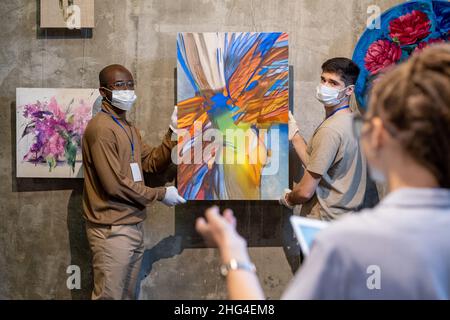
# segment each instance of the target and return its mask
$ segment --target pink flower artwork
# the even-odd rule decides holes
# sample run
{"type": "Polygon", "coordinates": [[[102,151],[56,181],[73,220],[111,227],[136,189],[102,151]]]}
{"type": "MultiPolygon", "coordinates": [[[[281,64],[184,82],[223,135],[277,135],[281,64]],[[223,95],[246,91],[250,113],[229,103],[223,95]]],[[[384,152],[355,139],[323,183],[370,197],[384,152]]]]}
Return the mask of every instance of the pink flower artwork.
{"type": "Polygon", "coordinates": [[[98,96],[98,89],[50,89],[18,88],[17,93],[17,177],[79,177],[81,162],[81,142],[84,131],[92,115],[93,104],[98,96]]]}

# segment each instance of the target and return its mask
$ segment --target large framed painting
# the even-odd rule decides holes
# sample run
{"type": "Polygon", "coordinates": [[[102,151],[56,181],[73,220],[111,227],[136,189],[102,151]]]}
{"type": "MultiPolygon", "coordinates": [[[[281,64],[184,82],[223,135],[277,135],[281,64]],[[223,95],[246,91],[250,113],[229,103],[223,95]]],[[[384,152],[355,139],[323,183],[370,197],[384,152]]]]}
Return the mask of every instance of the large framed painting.
{"type": "Polygon", "coordinates": [[[276,200],[288,186],[288,127],[289,93],[288,34],[280,32],[270,33],[179,33],[177,40],[177,94],[179,139],[178,156],[178,188],[182,196],[189,200],[276,200]]]}
{"type": "Polygon", "coordinates": [[[16,174],[18,178],[82,178],[81,140],[88,122],[92,116],[92,110],[94,103],[99,96],[98,89],[63,89],[41,88],[16,88],[16,139],[17,153],[16,174]]]}

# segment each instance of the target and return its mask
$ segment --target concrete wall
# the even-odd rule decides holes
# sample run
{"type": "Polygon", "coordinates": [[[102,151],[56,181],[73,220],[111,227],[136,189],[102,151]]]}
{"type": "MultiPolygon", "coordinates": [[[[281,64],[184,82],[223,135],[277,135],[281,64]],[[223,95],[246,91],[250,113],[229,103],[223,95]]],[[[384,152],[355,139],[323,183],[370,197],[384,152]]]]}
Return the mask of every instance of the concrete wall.
{"type": "MultiPolygon", "coordinates": [[[[290,63],[293,67],[295,114],[305,138],[309,138],[323,116],[323,109],[314,99],[314,89],[319,79],[320,64],[326,59],[335,56],[351,56],[355,43],[365,27],[368,5],[376,3],[384,10],[400,1],[388,0],[170,0],[95,0],[96,25],[92,35],[40,30],[37,26],[38,0],[1,0],[0,5],[0,109],[0,299],[73,299],[88,298],[92,283],[89,253],[81,217],[82,180],[32,179],[15,179],[15,87],[97,87],[97,74],[107,64],[119,63],[128,67],[136,77],[139,103],[130,116],[143,131],[146,143],[157,144],[167,128],[174,103],[174,69],[176,65],[176,33],[182,31],[287,31],[290,38],[290,63]],[[69,291],[66,286],[66,267],[72,264],[80,265],[82,273],[82,289],[69,291]]],[[[144,262],[141,299],[206,299],[226,297],[225,284],[218,274],[218,255],[216,250],[205,248],[193,229],[193,222],[207,204],[188,205],[175,210],[156,204],[148,208],[145,243],[147,248],[144,262]]],[[[236,209],[239,220],[239,230],[249,238],[251,256],[259,270],[260,279],[269,298],[278,299],[298,264],[294,242],[287,220],[290,213],[274,202],[256,203],[226,203],[236,209]]]]}

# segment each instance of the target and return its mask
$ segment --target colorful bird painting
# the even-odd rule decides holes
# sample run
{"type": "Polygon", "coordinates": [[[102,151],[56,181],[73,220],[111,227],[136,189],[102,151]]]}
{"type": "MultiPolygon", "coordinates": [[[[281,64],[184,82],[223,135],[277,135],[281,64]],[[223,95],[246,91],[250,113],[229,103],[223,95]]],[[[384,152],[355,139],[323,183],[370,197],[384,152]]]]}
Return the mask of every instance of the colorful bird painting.
{"type": "Polygon", "coordinates": [[[177,40],[178,76],[177,88],[178,92],[178,128],[185,133],[179,136],[179,158],[183,160],[178,165],[178,187],[184,198],[191,200],[273,200],[278,198],[288,184],[288,136],[289,86],[288,37],[286,33],[276,32],[272,33],[180,33],[177,40]]]}

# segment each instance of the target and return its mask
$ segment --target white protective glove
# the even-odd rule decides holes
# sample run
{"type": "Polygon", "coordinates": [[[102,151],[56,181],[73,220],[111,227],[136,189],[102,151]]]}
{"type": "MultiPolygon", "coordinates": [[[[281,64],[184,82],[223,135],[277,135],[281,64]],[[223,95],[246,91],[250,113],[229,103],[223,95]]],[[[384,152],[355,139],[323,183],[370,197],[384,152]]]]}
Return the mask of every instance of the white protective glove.
{"type": "Polygon", "coordinates": [[[291,193],[293,191],[289,189],[285,189],[284,193],[282,195],[279,200],[279,202],[282,206],[283,205],[289,209],[293,210],[294,208],[294,206],[290,205],[286,199],[287,194],[291,193]]]}
{"type": "Polygon", "coordinates": [[[289,141],[293,141],[292,140],[295,135],[295,134],[299,132],[299,129],[296,120],[290,110],[289,113],[289,118],[288,125],[289,131],[288,135],[289,137],[289,141]]]}
{"type": "Polygon", "coordinates": [[[172,131],[177,134],[178,124],[178,119],[177,115],[178,109],[177,111],[177,106],[175,105],[173,112],[171,116],[171,121],[170,126],[169,126],[172,131]]]}
{"type": "Polygon", "coordinates": [[[164,198],[161,202],[165,204],[165,205],[169,207],[173,207],[173,206],[186,203],[185,199],[179,195],[178,190],[173,186],[171,186],[166,188],[166,192],[164,198]]]}

